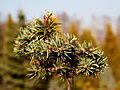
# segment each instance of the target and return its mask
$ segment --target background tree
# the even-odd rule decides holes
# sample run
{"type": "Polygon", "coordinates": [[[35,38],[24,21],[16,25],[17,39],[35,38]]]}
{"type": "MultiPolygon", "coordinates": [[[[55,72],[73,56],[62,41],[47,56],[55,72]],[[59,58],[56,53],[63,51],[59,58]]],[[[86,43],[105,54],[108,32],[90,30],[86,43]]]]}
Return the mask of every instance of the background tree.
{"type": "MultiPolygon", "coordinates": [[[[3,40],[2,35],[2,31],[1,22],[0,24],[0,51],[2,51],[2,47],[3,43],[2,40],[3,42],[2,38],[3,40]]],[[[0,52],[0,57],[2,54],[2,52],[0,52]]]]}
{"type": "Polygon", "coordinates": [[[120,15],[117,20],[116,31],[117,29],[117,35],[119,43],[120,45],[120,15]]]}
{"type": "Polygon", "coordinates": [[[69,33],[76,36],[77,37],[79,37],[79,27],[78,23],[79,25],[78,21],[72,21],[70,25],[68,27],[68,33],[69,33]]]}
{"type": "Polygon", "coordinates": [[[19,10],[18,14],[18,18],[19,22],[18,20],[18,26],[20,27],[23,26],[21,27],[25,26],[25,16],[22,10],[19,10]]]}
{"type": "Polygon", "coordinates": [[[67,33],[67,27],[69,23],[68,24],[69,20],[69,16],[64,12],[62,13],[57,15],[58,17],[58,19],[61,23],[62,32],[65,33],[67,33]]]}
{"type": "Polygon", "coordinates": [[[9,13],[8,17],[3,35],[4,37],[3,42],[2,46],[3,44],[3,46],[2,50],[3,48],[2,56],[0,58],[0,69],[1,81],[0,88],[3,90],[14,90],[16,89],[23,90],[32,88],[33,84],[30,80],[29,82],[27,78],[26,77],[26,72],[25,67],[27,67],[26,60],[24,63],[24,58],[22,57],[16,57],[14,53],[13,54],[14,41],[18,32],[17,28],[18,28],[17,24],[14,22],[10,14],[9,13]]]}
{"type": "Polygon", "coordinates": [[[120,73],[118,72],[120,67],[119,65],[120,61],[119,60],[120,56],[119,53],[120,53],[119,49],[118,40],[114,33],[113,34],[111,26],[112,25],[108,24],[106,26],[106,35],[104,39],[103,45],[103,49],[105,53],[105,54],[108,58],[108,63],[109,65],[112,69],[114,75],[117,81],[118,80],[120,79],[120,73]]]}
{"type": "Polygon", "coordinates": [[[63,37],[61,34],[57,28],[57,27],[59,24],[60,23],[55,23],[53,19],[52,18],[52,13],[48,12],[45,16],[44,14],[44,21],[38,20],[40,19],[35,19],[35,20],[25,27],[20,29],[19,35],[15,42],[16,43],[15,46],[14,51],[18,54],[22,55],[26,55],[30,60],[30,62],[31,68],[29,69],[30,73],[31,74],[27,74],[32,78],[36,77],[37,78],[46,79],[46,77],[55,74],[59,76],[67,81],[67,90],[72,90],[73,88],[73,83],[72,81],[73,77],[80,75],[91,76],[95,76],[101,72],[102,72],[105,67],[106,67],[106,62],[105,64],[106,59],[103,54],[99,49],[93,47],[91,43],[86,43],[80,44],[75,36],[67,34],[66,33],[63,37]]]}
{"type": "MultiPolygon", "coordinates": [[[[2,31],[1,22],[0,25],[0,52],[1,50],[0,54],[0,58],[2,57],[2,53],[3,41],[2,35],[2,31]]],[[[2,76],[0,72],[0,84],[2,84],[2,76]]],[[[1,59],[0,60],[1,62],[1,59]]],[[[0,64],[0,66],[1,66],[1,65],[0,64]]]]}
{"type": "Polygon", "coordinates": [[[89,42],[93,42],[91,43],[95,46],[97,46],[97,44],[89,29],[85,28],[87,29],[84,29],[81,36],[80,37],[80,42],[83,43],[84,41],[89,42]]]}
{"type": "MultiPolygon", "coordinates": [[[[7,50],[5,51],[7,55],[11,54],[12,53],[8,53],[12,51],[13,51],[13,45],[10,43],[14,43],[14,39],[17,34],[17,26],[15,22],[13,20],[10,14],[9,13],[8,18],[6,23],[5,36],[6,34],[5,41],[5,46],[4,44],[5,48],[3,48],[7,50]],[[12,33],[11,34],[11,32],[12,32],[12,33]]],[[[10,56],[11,56],[12,55],[10,55],[10,56]]]]}

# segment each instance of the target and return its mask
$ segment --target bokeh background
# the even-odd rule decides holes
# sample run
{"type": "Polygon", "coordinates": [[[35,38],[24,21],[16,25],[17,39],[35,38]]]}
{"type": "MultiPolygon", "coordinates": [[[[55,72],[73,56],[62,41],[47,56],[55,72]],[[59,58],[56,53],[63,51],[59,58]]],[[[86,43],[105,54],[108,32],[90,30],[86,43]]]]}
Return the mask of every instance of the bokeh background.
{"type": "Polygon", "coordinates": [[[23,26],[29,22],[34,18],[42,18],[46,11],[52,11],[56,20],[62,24],[61,27],[63,33],[70,33],[76,35],[81,43],[85,41],[92,42],[94,46],[97,46],[102,49],[102,50],[108,58],[108,68],[106,68],[104,72],[97,78],[92,78],[79,76],[75,78],[74,89],[75,90],[120,90],[120,0],[0,0],[0,90],[64,90],[65,88],[65,81],[61,81],[60,79],[55,76],[51,78],[51,77],[46,80],[31,80],[26,76],[27,74],[27,67],[29,67],[29,61],[24,57],[19,57],[14,54],[13,49],[14,45],[14,41],[18,34],[19,30],[20,27],[23,26]]]}

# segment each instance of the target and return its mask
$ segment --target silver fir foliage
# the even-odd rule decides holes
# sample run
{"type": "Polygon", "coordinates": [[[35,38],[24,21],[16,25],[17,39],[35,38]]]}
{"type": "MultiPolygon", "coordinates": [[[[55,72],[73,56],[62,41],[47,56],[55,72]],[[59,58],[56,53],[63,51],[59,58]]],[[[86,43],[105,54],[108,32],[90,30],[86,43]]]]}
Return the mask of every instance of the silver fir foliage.
{"type": "Polygon", "coordinates": [[[63,35],[59,29],[59,27],[60,23],[57,23],[52,17],[52,13],[48,12],[43,18],[43,21],[39,19],[35,19],[27,25],[21,28],[20,28],[18,37],[16,38],[15,43],[14,52],[18,55],[24,55],[28,57],[30,61],[30,65],[28,77],[29,76],[32,78],[39,77],[37,78],[45,79],[47,76],[55,74],[63,78],[69,78],[75,76],[81,75],[90,76],[96,76],[100,73],[105,69],[107,65],[106,62],[107,58],[105,56],[104,58],[104,53],[99,50],[101,49],[93,47],[92,43],[85,42],[81,44],[79,42],[77,38],[73,35],[65,34],[63,35]]]}

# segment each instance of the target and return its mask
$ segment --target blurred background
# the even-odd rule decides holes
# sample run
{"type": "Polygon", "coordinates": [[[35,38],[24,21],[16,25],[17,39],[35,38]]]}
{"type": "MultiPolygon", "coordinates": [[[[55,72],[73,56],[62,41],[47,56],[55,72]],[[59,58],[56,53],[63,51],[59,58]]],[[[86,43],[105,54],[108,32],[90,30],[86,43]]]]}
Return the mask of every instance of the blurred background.
{"type": "Polygon", "coordinates": [[[63,33],[69,33],[73,34],[78,38],[81,43],[85,41],[91,42],[92,40],[93,45],[96,46],[100,47],[105,54],[108,58],[108,64],[109,68],[105,68],[107,69],[97,78],[92,78],[79,76],[75,78],[74,89],[75,90],[120,90],[120,0],[0,0],[0,90],[64,90],[65,88],[65,81],[61,81],[60,79],[55,76],[51,78],[51,77],[46,80],[31,80],[26,76],[27,72],[27,67],[29,67],[29,63],[27,59],[24,57],[18,57],[13,53],[14,41],[18,34],[19,28],[19,27],[23,26],[29,22],[34,18],[41,18],[47,10],[48,11],[52,11],[57,21],[62,23],[61,28],[63,33]]]}

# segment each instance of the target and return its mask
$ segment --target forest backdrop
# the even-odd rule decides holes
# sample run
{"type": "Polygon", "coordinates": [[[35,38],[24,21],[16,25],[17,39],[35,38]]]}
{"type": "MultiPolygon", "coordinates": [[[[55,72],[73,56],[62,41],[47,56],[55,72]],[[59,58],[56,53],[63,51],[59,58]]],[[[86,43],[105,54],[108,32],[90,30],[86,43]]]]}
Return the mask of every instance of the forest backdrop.
{"type": "MultiPolygon", "coordinates": [[[[104,51],[105,54],[108,58],[108,67],[102,75],[101,75],[97,78],[92,78],[79,76],[75,78],[74,89],[77,90],[96,90],[100,89],[105,90],[109,89],[120,90],[120,71],[119,73],[120,67],[120,17],[118,17],[115,24],[113,24],[110,17],[106,16],[105,16],[101,19],[103,23],[99,23],[99,21],[96,16],[90,17],[93,19],[92,20],[89,27],[85,27],[82,22],[82,21],[75,18],[70,18],[68,14],[64,12],[55,15],[54,18],[56,18],[56,22],[60,22],[62,31],[64,33],[68,33],[73,34],[78,38],[81,43],[85,41],[90,42],[92,42],[94,46],[97,46],[104,51]]],[[[0,21],[0,89],[3,90],[53,90],[61,90],[65,89],[65,82],[60,80],[56,76],[50,77],[46,80],[41,80],[37,81],[35,80],[31,80],[26,76],[27,74],[27,68],[29,64],[27,58],[25,57],[17,57],[13,51],[14,43],[14,41],[18,34],[19,28],[22,27],[29,22],[26,18],[23,11],[19,9],[17,16],[17,21],[14,21],[14,20],[11,14],[8,14],[6,21],[0,21]]]]}

